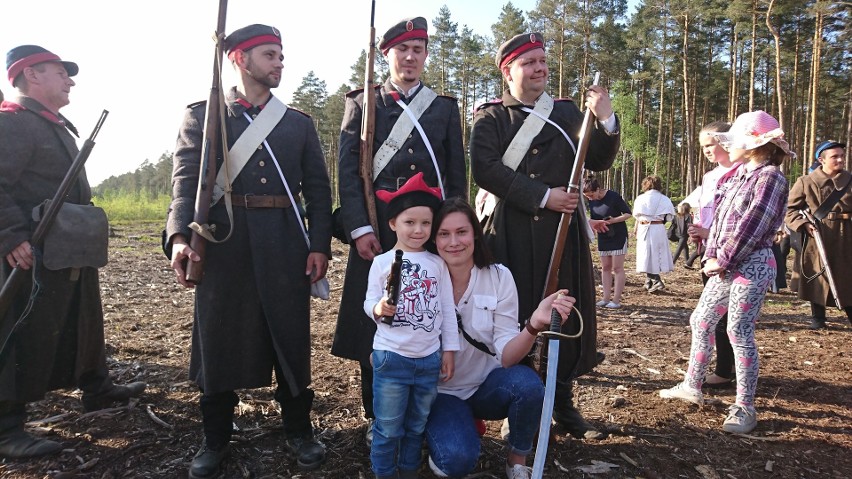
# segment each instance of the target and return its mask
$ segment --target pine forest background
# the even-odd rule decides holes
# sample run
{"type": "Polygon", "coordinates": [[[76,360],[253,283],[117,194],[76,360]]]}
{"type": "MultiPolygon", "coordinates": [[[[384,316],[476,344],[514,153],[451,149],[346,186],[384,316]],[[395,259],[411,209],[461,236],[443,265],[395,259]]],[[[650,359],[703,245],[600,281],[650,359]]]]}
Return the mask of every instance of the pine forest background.
{"type": "MultiPolygon", "coordinates": [[[[649,174],[661,175],[666,195],[680,199],[697,185],[709,164],[703,159],[696,136],[703,125],[716,120],[731,121],[740,113],[761,108],[778,118],[797,157],[782,165],[791,182],[812,164],[815,145],[827,138],[849,143],[852,138],[852,33],[850,25],[852,1],[814,0],[646,0],[628,17],[626,0],[539,0],[535,9],[525,12],[506,2],[490,32],[476,32],[453,21],[451,9],[445,5],[431,22],[429,53],[423,82],[440,94],[456,97],[463,115],[463,139],[468,140],[474,105],[499,97],[505,85],[494,63],[494,52],[501,43],[518,33],[538,31],[546,36],[550,73],[549,93],[555,97],[581,99],[595,71],[601,72],[601,84],[608,88],[621,122],[621,150],[613,168],[598,175],[603,183],[629,200],[637,196],[641,179],[649,174]]],[[[108,178],[94,189],[113,220],[163,219],[171,192],[172,153],[166,152],[154,161],[146,160],[136,171],[108,178]]],[[[311,71],[306,74],[289,104],[312,115],[322,142],[337,204],[337,149],[346,92],[363,86],[366,53],[362,50],[360,58],[353,59],[350,82],[331,88],[311,71]]],[[[379,52],[376,56],[376,81],[387,79],[387,66],[379,52]]],[[[851,165],[847,148],[846,169],[851,165]]],[[[469,179],[471,196],[476,188],[469,179]]]]}

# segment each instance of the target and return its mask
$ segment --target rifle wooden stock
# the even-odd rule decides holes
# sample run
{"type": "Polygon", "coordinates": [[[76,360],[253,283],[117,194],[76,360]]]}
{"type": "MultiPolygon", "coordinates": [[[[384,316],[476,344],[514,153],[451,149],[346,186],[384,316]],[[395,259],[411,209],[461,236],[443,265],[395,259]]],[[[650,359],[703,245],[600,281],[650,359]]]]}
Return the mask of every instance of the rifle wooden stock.
{"type": "MultiPolygon", "coordinates": [[[[573,214],[564,212],[561,216],[547,272],[547,278],[542,298],[546,297],[557,291],[559,270],[565,247],[568,232],[573,214]]],[[[580,192],[580,182],[589,145],[591,128],[596,118],[590,109],[586,109],[579,136],[579,142],[571,175],[567,189],[568,192],[580,192]]],[[[593,85],[597,85],[599,80],[599,73],[596,73],[593,85]]]]}
{"type": "Polygon", "coordinates": [[[374,73],[375,51],[376,50],[374,21],[375,11],[375,0],[372,1],[369,46],[366,56],[362,112],[362,120],[360,142],[359,173],[362,181],[366,209],[370,223],[377,239],[379,238],[379,232],[373,184],[373,168],[374,154],[373,149],[375,129],[375,104],[374,73]]]}
{"type": "MultiPolygon", "coordinates": [[[[216,32],[216,42],[213,66],[212,84],[206,108],[202,147],[201,160],[193,221],[199,225],[206,225],[209,217],[209,211],[217,174],[217,159],[221,146],[220,96],[221,81],[220,76],[222,57],[222,43],[224,36],[227,7],[227,0],[219,0],[219,5],[216,32]]],[[[206,240],[193,230],[190,240],[190,247],[199,255],[200,260],[196,262],[187,259],[185,264],[186,280],[191,283],[198,284],[202,281],[206,249],[206,240]]]]}
{"type": "MultiPolygon", "coordinates": [[[[76,182],[95,144],[95,139],[108,114],[108,110],[103,110],[96,125],[89,138],[85,140],[83,145],[77,154],[46,210],[39,221],[29,243],[34,248],[40,248],[43,243],[48,232],[55,221],[59,211],[64,202],[69,191],[76,182]]],[[[0,322],[4,319],[28,272],[17,266],[13,268],[0,291],[0,322]]],[[[19,323],[17,321],[4,340],[0,355],[0,365],[4,362],[9,343],[14,337],[19,323]]]]}

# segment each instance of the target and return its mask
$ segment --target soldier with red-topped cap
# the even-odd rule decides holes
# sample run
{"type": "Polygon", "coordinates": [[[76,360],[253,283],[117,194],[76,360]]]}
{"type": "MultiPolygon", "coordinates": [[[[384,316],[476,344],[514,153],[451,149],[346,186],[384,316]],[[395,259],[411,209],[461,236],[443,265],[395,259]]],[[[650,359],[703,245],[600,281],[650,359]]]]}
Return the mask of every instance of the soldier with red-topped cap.
{"type": "MultiPolygon", "coordinates": [[[[596,341],[595,290],[588,233],[577,193],[566,192],[573,165],[583,114],[573,100],[553,99],[547,94],[548,70],[544,39],[540,33],[526,33],[514,37],[501,45],[496,54],[496,64],[508,86],[501,99],[481,105],[475,114],[470,143],[472,173],[477,184],[495,196],[497,202],[485,225],[485,233],[496,259],[512,271],[519,295],[519,321],[522,326],[538,305],[544,291],[548,267],[561,214],[574,212],[568,233],[568,240],[559,270],[558,288],[566,289],[575,297],[585,323],[581,339],[564,340],[560,351],[554,419],[575,437],[591,439],[605,436],[585,420],[574,406],[572,389],[573,379],[590,371],[598,364],[596,341]]],[[[593,124],[585,169],[601,171],[611,167],[619,147],[619,130],[607,90],[601,86],[590,86],[583,103],[595,114],[597,121],[593,124]]],[[[575,331],[577,321],[569,319],[563,328],[567,333],[575,331]]]]}
{"type": "MultiPolygon", "coordinates": [[[[376,97],[373,190],[395,192],[410,178],[422,172],[427,185],[441,188],[444,197],[464,196],[466,191],[466,171],[459,109],[455,98],[437,94],[421,82],[421,77],[428,52],[428,22],[423,16],[401,20],[385,32],[378,46],[387,60],[391,74],[383,85],[375,87],[376,97]]],[[[362,309],[371,262],[375,256],[390,249],[396,242],[396,235],[389,227],[385,203],[376,200],[379,232],[374,232],[368,219],[359,171],[360,135],[364,90],[356,90],[346,94],[344,118],[342,122],[339,153],[339,192],[341,207],[338,215],[345,239],[350,245],[349,255],[332,351],[333,355],[359,361],[361,372],[361,391],[365,415],[370,423],[374,417],[372,403],[372,370],[369,361],[376,326],[362,309]]],[[[371,440],[371,425],[367,424],[367,442],[371,440]]]]}
{"type": "MultiPolygon", "coordinates": [[[[69,103],[69,94],[79,69],[76,63],[61,60],[59,56],[39,46],[24,45],[11,49],[5,58],[8,80],[18,91],[18,97],[0,103],[0,284],[5,283],[14,266],[30,272],[5,317],[0,318],[3,339],[8,336],[12,327],[26,311],[33,288],[31,278],[36,278],[38,285],[31,307],[9,346],[10,351],[0,369],[0,457],[14,459],[40,456],[58,452],[63,448],[59,443],[28,434],[24,429],[26,402],[42,400],[46,392],[58,389],[79,387],[83,391],[82,402],[87,411],[101,409],[140,395],[147,386],[142,381],[119,387],[111,382],[106,365],[102,308],[97,267],[88,266],[47,269],[40,253],[36,254],[30,240],[37,224],[33,219],[33,210],[56,194],[78,151],[76,143],[77,130],[59,111],[69,103]]],[[[82,171],[64,201],[75,204],[89,204],[92,197],[86,174],[82,171]]]]}
{"type": "MultiPolygon", "coordinates": [[[[285,438],[284,447],[302,469],[318,468],[325,459],[325,447],[315,439],[310,418],[314,394],[311,388],[310,307],[311,285],[325,276],[331,252],[331,195],[326,166],[313,121],[308,115],[287,106],[270,93],[281,82],[283,53],[280,32],[272,26],[252,25],[236,30],[224,39],[224,48],[238,76],[238,84],[227,92],[224,107],[227,144],[222,146],[229,151],[226,169],[221,156],[216,159],[218,174],[208,221],[216,226],[214,240],[207,243],[203,281],[197,285],[189,377],[200,387],[204,440],[189,469],[190,479],[215,477],[229,448],[235,407],[240,400],[234,390],[270,386],[273,370],[277,381],[275,398],[281,405],[285,438]],[[305,233],[303,219],[311,228],[305,233]]],[[[200,259],[188,244],[201,162],[205,101],[188,106],[174,154],[173,195],[163,244],[181,285],[190,286],[185,279],[185,262],[200,259]]]]}

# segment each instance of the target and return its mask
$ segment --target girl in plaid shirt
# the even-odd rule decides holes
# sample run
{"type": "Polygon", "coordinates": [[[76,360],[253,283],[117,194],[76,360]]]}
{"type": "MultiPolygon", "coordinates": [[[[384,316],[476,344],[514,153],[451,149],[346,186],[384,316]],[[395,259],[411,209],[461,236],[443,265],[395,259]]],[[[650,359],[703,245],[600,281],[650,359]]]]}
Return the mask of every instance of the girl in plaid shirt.
{"type": "Polygon", "coordinates": [[[731,341],[736,361],[737,395],[722,426],[725,432],[747,433],[753,430],[757,423],[754,399],[758,376],[758,352],[754,338],[755,326],[766,292],[776,277],[776,263],[771,249],[776,231],[782,225],[788,194],[788,183],[778,166],[791,152],[777,121],[762,110],[739,115],[729,132],[716,134],[717,139],[730,153],[730,159],[743,164],[717,194],[717,205],[710,231],[702,270],[710,278],[691,317],[692,339],[689,366],[683,382],[672,388],[659,391],[662,398],[684,400],[699,405],[703,404],[702,383],[713,349],[715,326],[723,314],[728,313],[727,333],[731,341]]]}

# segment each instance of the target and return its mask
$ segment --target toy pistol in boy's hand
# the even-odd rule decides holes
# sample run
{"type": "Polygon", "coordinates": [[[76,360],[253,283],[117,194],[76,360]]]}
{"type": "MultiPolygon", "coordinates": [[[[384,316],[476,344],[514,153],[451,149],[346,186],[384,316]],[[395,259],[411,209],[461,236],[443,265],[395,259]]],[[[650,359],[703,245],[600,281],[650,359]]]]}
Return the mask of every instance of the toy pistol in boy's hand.
{"type": "MultiPolygon", "coordinates": [[[[395,251],[395,257],[391,267],[390,273],[387,279],[386,294],[387,292],[387,303],[394,306],[397,304],[401,279],[401,270],[403,258],[403,252],[400,248],[395,251]]],[[[390,325],[393,323],[393,316],[383,316],[381,320],[384,323],[390,325]]]]}

